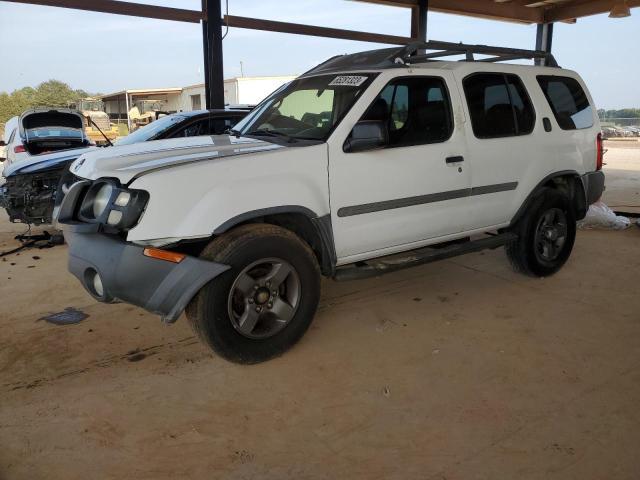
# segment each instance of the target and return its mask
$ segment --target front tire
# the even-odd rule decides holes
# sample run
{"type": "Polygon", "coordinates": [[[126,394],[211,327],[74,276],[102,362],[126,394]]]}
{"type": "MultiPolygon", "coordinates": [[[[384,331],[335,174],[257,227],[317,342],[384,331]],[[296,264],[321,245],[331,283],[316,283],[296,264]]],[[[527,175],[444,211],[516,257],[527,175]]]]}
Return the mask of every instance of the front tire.
{"type": "Polygon", "coordinates": [[[316,258],[309,246],[288,230],[270,224],[252,224],[242,226],[213,240],[202,252],[201,257],[213,261],[231,266],[231,268],[202,288],[186,309],[187,317],[197,335],[216,352],[230,361],[246,364],[262,362],[281,354],[293,346],[307,330],[314,316],[320,297],[320,272],[316,258]]]}
{"type": "Polygon", "coordinates": [[[543,188],[537,195],[527,212],[513,229],[518,235],[518,240],[510,243],[505,246],[506,253],[515,271],[534,277],[545,277],[554,274],[563,266],[570,256],[575,241],[576,229],[575,213],[568,196],[557,190],[550,188],[543,188]]]}

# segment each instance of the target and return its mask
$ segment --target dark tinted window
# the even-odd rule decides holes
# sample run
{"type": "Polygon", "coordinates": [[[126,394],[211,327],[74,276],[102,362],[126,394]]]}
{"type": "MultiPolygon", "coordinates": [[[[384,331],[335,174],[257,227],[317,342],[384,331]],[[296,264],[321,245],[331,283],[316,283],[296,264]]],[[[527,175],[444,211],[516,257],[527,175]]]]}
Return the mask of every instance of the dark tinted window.
{"type": "Polygon", "coordinates": [[[585,92],[575,78],[552,76],[538,76],[537,79],[548,101],[560,128],[567,130],[581,129],[593,126],[593,111],[585,92]]]}
{"type": "Polygon", "coordinates": [[[514,75],[507,75],[506,77],[509,88],[509,92],[513,108],[515,113],[517,126],[519,135],[527,134],[533,131],[535,120],[535,114],[527,93],[524,86],[518,77],[514,75]]]}
{"type": "Polygon", "coordinates": [[[508,75],[496,73],[474,74],[462,81],[470,113],[473,130],[476,137],[481,138],[491,138],[504,137],[528,134],[533,130],[535,119],[535,113],[524,86],[519,78],[515,75],[508,75]]]}
{"type": "Polygon", "coordinates": [[[223,133],[234,126],[243,116],[230,116],[228,117],[214,117],[209,119],[207,118],[191,123],[180,129],[171,135],[171,138],[182,137],[188,137],[204,135],[218,135],[223,133]]]}
{"type": "Polygon", "coordinates": [[[389,131],[389,147],[396,147],[443,142],[451,136],[453,125],[449,98],[444,81],[440,78],[426,77],[414,77],[397,79],[388,84],[363,116],[361,120],[381,120],[387,123],[389,131]]]}

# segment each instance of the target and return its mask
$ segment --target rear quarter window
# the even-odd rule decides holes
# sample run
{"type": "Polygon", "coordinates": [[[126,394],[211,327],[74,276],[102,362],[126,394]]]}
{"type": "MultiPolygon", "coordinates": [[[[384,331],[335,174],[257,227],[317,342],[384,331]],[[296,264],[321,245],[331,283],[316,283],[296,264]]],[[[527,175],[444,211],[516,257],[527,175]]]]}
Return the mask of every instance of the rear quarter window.
{"type": "Polygon", "coordinates": [[[537,76],[538,82],[552,110],[556,120],[561,129],[566,130],[586,129],[592,127],[594,123],[593,116],[593,109],[584,90],[576,79],[570,77],[554,76],[537,76]]]}

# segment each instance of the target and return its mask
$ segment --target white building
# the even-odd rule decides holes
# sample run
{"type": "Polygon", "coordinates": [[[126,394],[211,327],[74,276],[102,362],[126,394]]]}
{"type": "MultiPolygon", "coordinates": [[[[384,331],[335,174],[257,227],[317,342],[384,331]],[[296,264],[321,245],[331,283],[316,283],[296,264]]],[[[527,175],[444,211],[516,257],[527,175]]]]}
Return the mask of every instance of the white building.
{"type": "MultiPolygon", "coordinates": [[[[225,104],[230,105],[255,105],[271,93],[282,85],[296,78],[295,76],[272,76],[268,77],[237,77],[224,80],[224,94],[225,104]]],[[[198,84],[182,88],[180,110],[185,111],[197,110],[205,107],[205,95],[204,84],[198,84]]]]}
{"type": "MultiPolygon", "coordinates": [[[[205,96],[204,83],[183,87],[144,89],[128,89],[100,96],[105,104],[105,109],[112,121],[121,121],[128,122],[128,113],[137,100],[156,100],[163,101],[168,112],[188,111],[205,109],[205,96]]],[[[296,78],[295,76],[272,76],[268,77],[237,77],[224,80],[224,91],[225,105],[255,105],[282,85],[296,78]]]]}

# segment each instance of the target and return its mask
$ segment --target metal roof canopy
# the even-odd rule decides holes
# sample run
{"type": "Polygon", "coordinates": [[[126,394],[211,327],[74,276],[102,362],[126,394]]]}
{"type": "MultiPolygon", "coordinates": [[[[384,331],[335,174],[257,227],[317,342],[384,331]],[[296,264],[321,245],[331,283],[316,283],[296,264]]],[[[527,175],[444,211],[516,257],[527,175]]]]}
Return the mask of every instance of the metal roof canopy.
{"type": "Polygon", "coordinates": [[[18,3],[67,8],[156,19],[198,23],[202,22],[205,74],[206,108],[224,108],[222,40],[222,30],[224,26],[232,27],[388,44],[405,45],[427,39],[427,15],[429,10],[439,12],[529,24],[538,24],[536,50],[551,53],[553,22],[575,22],[577,18],[608,12],[617,4],[631,8],[640,6],[640,0],[398,0],[356,0],[365,3],[411,8],[411,33],[409,37],[314,26],[228,15],[222,16],[221,0],[202,0],[202,11],[143,4],[114,0],[0,0],[18,3]]]}

